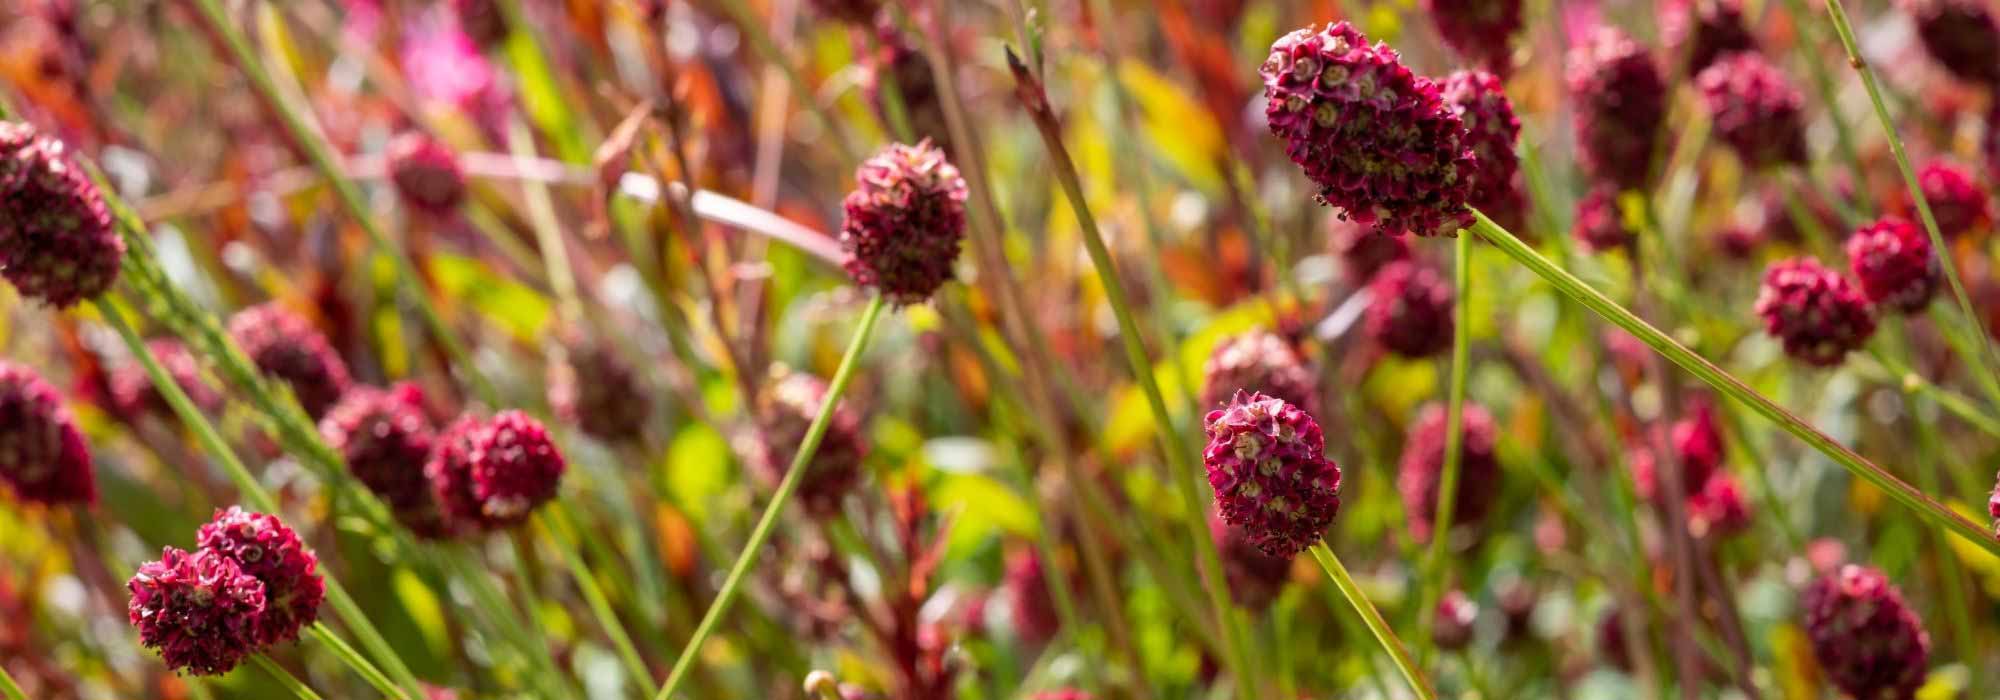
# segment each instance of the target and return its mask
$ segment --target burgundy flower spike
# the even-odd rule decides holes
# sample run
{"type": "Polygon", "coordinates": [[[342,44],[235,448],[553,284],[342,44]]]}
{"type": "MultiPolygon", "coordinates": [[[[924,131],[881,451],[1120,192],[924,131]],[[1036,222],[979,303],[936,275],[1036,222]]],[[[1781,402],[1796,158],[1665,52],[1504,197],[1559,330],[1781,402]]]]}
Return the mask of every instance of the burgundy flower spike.
{"type": "Polygon", "coordinates": [[[272,515],[250,512],[234,506],[217,512],[212,521],[199,529],[196,541],[204,552],[220,554],[233,560],[243,572],[262,582],[266,608],[255,624],[255,641],[260,648],[297,639],[301,630],[317,620],[319,606],[325,595],[325,583],[317,571],[318,559],[312,551],[306,548],[295,531],[272,515]]]}
{"type": "Polygon", "coordinates": [[[1271,556],[1290,557],[1320,541],[1339,508],[1340,468],[1325,456],[1321,428],[1313,417],[1285,401],[1255,393],[1239,392],[1228,406],[1211,411],[1206,417],[1207,446],[1203,457],[1221,518],[1241,530],[1249,542],[1271,556]]]}
{"type": "Polygon", "coordinates": [[[1880,571],[1848,563],[1812,584],[1799,602],[1804,611],[1804,625],[1817,660],[1833,685],[1856,698],[1872,700],[1906,700],[1914,698],[1928,671],[1930,640],[1919,618],[1880,571]]]}
{"type": "Polygon", "coordinates": [[[947,161],[943,152],[926,140],[914,146],[893,144],[863,163],[856,172],[857,187],[844,200],[845,217],[840,234],[841,246],[849,255],[845,268],[857,284],[876,288],[899,306],[923,302],[953,276],[953,266],[964,238],[966,185],[957,168],[947,161]]]}
{"type": "Polygon", "coordinates": [[[1860,284],[1863,294],[1876,305],[1908,313],[1917,313],[1928,305],[1940,287],[1942,275],[1939,259],[1933,252],[1929,237],[1918,225],[1898,217],[1886,217],[1855,231],[1845,245],[1851,271],[1860,284]]]}
{"type": "Polygon", "coordinates": [[[0,359],[0,482],[5,482],[20,500],[51,505],[94,503],[97,495],[91,456],[74,419],[55,388],[27,367],[0,359]]]}
{"type": "Polygon", "coordinates": [[[1781,341],[1788,355],[1812,365],[1833,366],[1841,363],[1848,352],[1858,349],[1875,331],[1875,322],[1867,301],[1845,278],[1809,257],[1780,261],[1767,270],[1754,309],[1763,320],[1768,334],[1781,341]]]}
{"type": "Polygon", "coordinates": [[[196,675],[220,675],[228,672],[257,650],[257,624],[266,609],[265,586],[256,578],[244,572],[236,561],[222,552],[201,551],[192,554],[170,547],[164,549],[160,560],[143,564],[129,583],[128,618],[138,631],[142,645],[159,653],[170,668],[196,675]]]}
{"type": "Polygon", "coordinates": [[[125,247],[97,187],[68,154],[63,142],[40,134],[25,123],[0,121],[0,272],[23,296],[60,309],[100,295],[117,277],[125,247]]]}

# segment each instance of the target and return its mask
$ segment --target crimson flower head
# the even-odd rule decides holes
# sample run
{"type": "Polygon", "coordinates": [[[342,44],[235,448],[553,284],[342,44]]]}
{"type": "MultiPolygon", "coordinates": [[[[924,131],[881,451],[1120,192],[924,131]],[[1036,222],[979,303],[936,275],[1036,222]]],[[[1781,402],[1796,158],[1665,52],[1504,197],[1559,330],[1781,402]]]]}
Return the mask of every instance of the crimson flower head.
{"type": "Polygon", "coordinates": [[[1933,252],[1929,237],[1919,226],[1905,219],[1891,216],[1861,227],[1845,243],[1851,271],[1865,296],[1876,305],[1915,314],[1928,305],[1940,287],[1942,275],[1939,259],[1933,252]]]}
{"type": "Polygon", "coordinates": [[[1738,52],[1719,59],[1698,74],[1695,81],[1711,114],[1716,132],[1737,154],[1747,167],[1754,169],[1776,166],[1802,164],[1806,157],[1803,111],[1804,97],[1785,77],[1781,71],[1756,52],[1738,52]]]}
{"type": "MultiPolygon", "coordinates": [[[[828,389],[827,383],[807,373],[781,370],[759,398],[762,432],[746,445],[746,462],[752,474],[767,486],[775,489],[785,477],[798,448],[824,402],[828,389]]],[[[859,415],[844,401],[836,405],[819,447],[806,465],[796,492],[805,511],[819,518],[838,515],[842,501],[861,481],[867,448],[859,415]]]]}
{"type": "Polygon", "coordinates": [[[1726,447],[1713,403],[1705,398],[1691,401],[1688,415],[1673,423],[1669,430],[1669,436],[1674,455],[1680,460],[1684,482],[1692,491],[1718,473],[1726,457],[1726,447]]]}
{"type": "Polygon", "coordinates": [[[1266,87],[1266,117],[1270,131],[1284,142],[1286,153],[1319,188],[1318,200],[1342,210],[1344,215],[1391,235],[1450,236],[1473,222],[1467,206],[1472,200],[1476,163],[1463,122],[1433,81],[1406,68],[1395,51],[1382,44],[1370,44],[1366,36],[1345,21],[1324,28],[1301,28],[1277,40],[1260,71],[1266,87]]]}
{"type": "Polygon", "coordinates": [[[96,185],[69,156],[62,141],[39,134],[35,128],[25,123],[0,121],[0,272],[22,295],[59,309],[101,294],[117,277],[125,248],[96,185]]]}
{"type": "Polygon", "coordinates": [[[1045,563],[1033,549],[1020,549],[1007,554],[1003,581],[1003,591],[1011,609],[1014,631],[1024,641],[1036,645],[1050,641],[1059,630],[1061,623],[1044,571],[1045,563]]]}
{"type": "Polygon", "coordinates": [[[1411,249],[1406,238],[1377,233],[1373,229],[1339,217],[1329,217],[1329,240],[1333,255],[1339,260],[1348,283],[1356,286],[1365,284],[1381,269],[1391,263],[1411,258],[1411,249]]]}
{"type": "Polygon", "coordinates": [[[889,88],[892,84],[914,139],[929,139],[940,147],[949,158],[954,150],[948,139],[949,131],[939,91],[927,59],[903,34],[889,27],[878,28],[879,46],[872,55],[863,78],[863,89],[882,123],[891,124],[894,111],[889,100],[889,88]]]}
{"type": "Polygon", "coordinates": [[[1250,542],[1243,529],[1230,525],[1219,516],[1212,514],[1209,520],[1210,529],[1232,598],[1237,604],[1253,611],[1263,611],[1276,599],[1289,579],[1292,563],[1291,557],[1272,556],[1250,542]]]}
{"type": "Polygon", "coordinates": [[[197,539],[201,550],[223,555],[234,561],[244,573],[262,582],[265,606],[255,625],[255,641],[260,648],[297,639],[301,629],[317,620],[319,606],[325,595],[325,584],[317,569],[318,557],[303,544],[296,532],[273,515],[251,512],[233,506],[217,511],[212,521],[199,529],[197,539]]]}
{"type": "Polygon", "coordinates": [[[653,409],[651,396],[632,367],[603,342],[577,333],[564,338],[563,362],[550,363],[547,369],[547,397],[554,414],[563,421],[575,424],[594,437],[609,441],[628,441],[640,438],[653,409]]]}
{"type": "Polygon", "coordinates": [[[461,206],[466,196],[466,183],[455,154],[440,142],[420,131],[409,131],[397,135],[386,147],[391,180],[403,202],[417,210],[435,216],[450,215],[461,206]]]}
{"type": "Polygon", "coordinates": [[[1575,121],[1580,155],[1586,170],[1596,177],[1625,189],[1645,185],[1661,135],[1665,116],[1667,90],[1661,72],[1645,49],[1620,31],[1610,27],[1599,27],[1567,56],[1566,80],[1576,101],[1575,121]]]}
{"type": "Polygon", "coordinates": [[[1370,302],[1366,313],[1364,329],[1370,337],[1392,352],[1406,357],[1417,358],[1434,355],[1451,346],[1454,330],[1454,291],[1446,280],[1432,268],[1408,261],[1399,261],[1382,268],[1369,284],[1370,302]]]}
{"type": "Polygon", "coordinates": [[[1697,75],[1722,57],[1732,53],[1757,50],[1757,41],[1747,25],[1740,0],[1675,0],[1666,4],[1662,25],[1667,47],[1673,52],[1686,51],[1688,74],[1697,75]]]}
{"type": "Polygon", "coordinates": [[[387,505],[394,516],[418,535],[433,538],[446,535],[443,516],[423,469],[435,442],[435,433],[414,386],[404,385],[391,392],[363,385],[351,389],[320,421],[319,428],[326,442],[341,454],[350,472],[387,505]]]}
{"type": "Polygon", "coordinates": [[[1269,555],[1289,558],[1320,541],[1339,508],[1340,468],[1325,456],[1321,428],[1312,416],[1282,400],[1255,393],[1241,392],[1226,406],[1209,412],[1205,422],[1208,441],[1203,458],[1221,518],[1241,531],[1249,542],[1269,555]]]}
{"type": "MultiPolygon", "coordinates": [[[[1949,240],[1981,230],[1991,222],[1991,212],[1988,194],[1966,169],[1946,161],[1935,161],[1925,165],[1918,173],[1920,188],[1931,210],[1940,233],[1949,240]]],[[[1915,222],[1919,215],[1912,204],[1909,208],[1909,218],[1915,222]]]]}
{"type": "Polygon", "coordinates": [[[1763,320],[1767,334],[1781,341],[1788,355],[1812,365],[1829,367],[1840,364],[1848,352],[1858,349],[1875,331],[1875,322],[1867,301],[1847,280],[1809,256],[1776,262],[1767,270],[1754,309],[1763,320]]]}
{"type": "Polygon", "coordinates": [[[943,152],[926,139],[913,146],[894,143],[862,163],[856,172],[857,187],[844,198],[845,217],[840,234],[840,243],[849,256],[844,267],[858,285],[876,288],[897,305],[925,302],[942,284],[953,278],[953,266],[964,238],[966,185],[957,168],[947,161],[943,152]]]}
{"type": "Polygon", "coordinates": [[[128,619],[138,631],[142,645],[159,653],[170,668],[196,675],[221,675],[231,670],[260,647],[256,629],[266,610],[265,586],[257,578],[244,572],[236,560],[221,552],[203,550],[192,554],[167,546],[159,560],[143,564],[129,582],[128,619]]]}
{"type": "MultiPolygon", "coordinates": [[[[1431,403],[1422,410],[1410,430],[1399,463],[1397,489],[1401,494],[1412,535],[1419,541],[1428,541],[1433,531],[1446,454],[1448,431],[1448,408],[1441,403],[1431,403]]],[[[1468,402],[1463,407],[1459,474],[1452,513],[1454,527],[1473,527],[1484,517],[1499,494],[1500,468],[1496,453],[1497,429],[1492,415],[1481,406],[1468,402]]]]}
{"type": "Polygon", "coordinates": [[[1522,2],[1518,0],[1426,0],[1423,4],[1443,42],[1468,61],[1496,74],[1506,75],[1511,65],[1511,37],[1524,26],[1522,2]]]}
{"type": "MultiPolygon", "coordinates": [[[[111,410],[121,417],[130,420],[146,414],[171,416],[171,409],[137,358],[132,358],[111,370],[107,382],[111,410]]],[[[198,409],[211,412],[221,407],[224,398],[202,378],[200,363],[180,341],[169,338],[148,340],[147,349],[198,409]]]]}
{"type": "Polygon", "coordinates": [[[1591,187],[1578,202],[1571,233],[1582,249],[1587,252],[1603,252],[1627,246],[1636,239],[1636,234],[1626,226],[1618,202],[1619,191],[1617,187],[1608,183],[1600,183],[1591,187]]]}
{"type": "Polygon", "coordinates": [[[1289,343],[1276,334],[1262,330],[1252,330],[1223,340],[1215,347],[1204,366],[1205,380],[1200,399],[1203,405],[1213,407],[1225,403],[1240,390],[1251,391],[1282,399],[1311,413],[1318,407],[1318,387],[1312,374],[1289,343]]]}
{"type": "Polygon", "coordinates": [[[489,529],[509,528],[526,520],[534,508],[555,497],[567,464],[540,423],[518,411],[509,410],[484,421],[473,415],[462,416],[440,435],[425,466],[425,472],[449,522],[489,529]]]}
{"type": "Polygon", "coordinates": [[[1482,71],[1456,71],[1443,82],[1443,97],[1456,111],[1467,131],[1467,144],[1475,154],[1476,166],[1472,171],[1473,185],[1472,204],[1504,228],[1519,229],[1526,203],[1519,177],[1519,163],[1516,148],[1520,130],[1520,123],[1498,77],[1494,74],[1482,71]]]}
{"type": "Polygon", "coordinates": [[[1915,20],[1917,34],[1925,49],[1943,66],[1962,80],[1983,85],[2000,85],[2000,25],[1983,0],[1898,0],[1897,5],[1915,20]]]}
{"type": "Polygon", "coordinates": [[[317,419],[346,393],[351,383],[347,367],[322,333],[307,320],[274,303],[268,303],[238,311],[229,321],[229,332],[237,344],[262,373],[286,383],[307,414],[317,419]]]}
{"type": "Polygon", "coordinates": [[[1801,597],[1805,629],[1817,661],[1832,684],[1853,697],[1871,700],[1909,700],[1927,675],[1930,639],[1915,611],[1910,608],[1899,592],[1879,570],[1848,563],[1814,582],[1801,597]]]}
{"type": "Polygon", "coordinates": [[[91,456],[72,415],[62,402],[57,389],[27,367],[0,359],[0,477],[21,500],[52,505],[94,503],[97,495],[91,456]]]}
{"type": "Polygon", "coordinates": [[[1718,473],[1706,481],[1699,490],[1690,495],[1686,502],[1689,531],[1696,537],[1725,536],[1741,532],[1749,526],[1751,516],[1747,497],[1737,479],[1732,474],[1718,473]]]}

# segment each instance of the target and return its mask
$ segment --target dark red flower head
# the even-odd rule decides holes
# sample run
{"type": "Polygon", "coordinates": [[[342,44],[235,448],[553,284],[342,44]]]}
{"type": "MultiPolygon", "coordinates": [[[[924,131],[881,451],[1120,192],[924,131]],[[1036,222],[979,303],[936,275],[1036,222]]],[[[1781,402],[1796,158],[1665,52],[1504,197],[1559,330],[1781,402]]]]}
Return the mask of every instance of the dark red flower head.
{"type": "Polygon", "coordinates": [[[387,505],[396,518],[420,536],[436,538],[446,535],[444,517],[424,470],[435,441],[435,433],[414,386],[404,385],[391,392],[363,385],[354,387],[321,419],[319,428],[327,443],[341,454],[350,472],[387,505]]]}
{"type": "Polygon", "coordinates": [[[225,674],[258,649],[257,624],[266,610],[265,587],[258,579],[244,572],[236,561],[223,553],[203,550],[192,554],[167,546],[159,560],[143,564],[129,583],[128,617],[146,647],[157,651],[170,668],[196,675],[218,675],[225,674]]]}
{"type": "Polygon", "coordinates": [[[1666,86],[1659,69],[1645,49],[1617,29],[1601,26],[1569,53],[1567,60],[1567,82],[1576,102],[1575,125],[1578,135],[1580,156],[1586,169],[1597,178],[1628,189],[1646,184],[1662,131],[1666,106],[1666,86]]]}
{"type": "Polygon", "coordinates": [[[479,416],[468,414],[459,417],[437,435],[423,471],[447,524],[452,528],[486,529],[489,525],[475,491],[472,475],[473,442],[483,425],[479,416]]]}
{"type": "Polygon", "coordinates": [[[1277,40],[1261,70],[1266,89],[1266,117],[1270,130],[1284,142],[1287,154],[1319,188],[1318,198],[1359,222],[1391,235],[1450,236],[1473,222],[1469,210],[1476,164],[1463,123],[1432,81],[1409,70],[1394,50],[1375,43],[1345,21],[1322,28],[1302,28],[1277,40]]]}
{"type": "Polygon", "coordinates": [[[1318,387],[1313,376],[1291,345],[1278,335],[1262,330],[1252,330],[1224,339],[1214,348],[1204,367],[1204,385],[1200,399],[1203,406],[1214,407],[1225,403],[1240,390],[1255,392],[1282,399],[1314,414],[1318,406],[1318,387]]]}
{"type": "Polygon", "coordinates": [[[397,193],[408,206],[429,215],[442,216],[456,212],[466,199],[466,183],[455,154],[440,142],[420,131],[409,131],[397,135],[387,146],[389,172],[397,193]]]}
{"type": "Polygon", "coordinates": [[[1915,314],[1928,305],[1940,287],[1942,275],[1939,259],[1933,252],[1929,237],[1919,226],[1905,219],[1891,216],[1861,227],[1847,240],[1846,249],[1851,271],[1858,281],[1864,295],[1876,305],[1915,314]]]}
{"type": "Polygon", "coordinates": [[[1430,356],[1447,349],[1452,342],[1454,318],[1454,293],[1449,283],[1434,269],[1410,261],[1399,261],[1382,268],[1369,284],[1370,300],[1364,327],[1368,335],[1385,348],[1402,356],[1414,358],[1430,356]]]}
{"type": "Polygon", "coordinates": [[[125,248],[96,185],[68,155],[63,142],[40,134],[26,123],[0,121],[0,273],[24,296],[59,309],[99,295],[116,280],[125,248]]]}
{"type": "Polygon", "coordinates": [[[1804,97],[1787,79],[1781,71],[1755,52],[1738,52],[1720,58],[1697,75],[1695,82],[1711,115],[1716,133],[1734,150],[1747,167],[1753,169],[1805,163],[1806,155],[1803,112],[1804,97]]]}
{"type": "Polygon", "coordinates": [[[510,31],[504,12],[496,0],[451,0],[451,4],[460,27],[482,47],[495,47],[505,41],[510,31]]]}
{"type": "Polygon", "coordinates": [[[1757,50],[1757,40],[1748,27],[1739,0],[1675,0],[1666,4],[1662,25],[1665,42],[1671,52],[1686,52],[1688,75],[1697,75],[1717,60],[1731,53],[1757,50]]]}
{"type": "Polygon", "coordinates": [[[1848,564],[1814,582],[1803,595],[1804,625],[1818,663],[1833,685],[1858,699],[1906,700],[1914,698],[1928,671],[1930,639],[1916,613],[1909,607],[1898,590],[1876,569],[1848,564]]]}
{"type": "MultiPolygon", "coordinates": [[[[814,376],[800,372],[785,371],[774,378],[760,398],[761,434],[746,445],[746,462],[752,473],[768,487],[775,488],[783,479],[827,393],[828,385],[814,376]]],[[[836,406],[821,442],[807,465],[796,492],[805,511],[817,517],[837,516],[843,499],[860,483],[867,447],[859,415],[844,401],[836,406]]]]}
{"type": "Polygon", "coordinates": [[[1751,515],[1748,500],[1735,476],[1725,473],[1718,473],[1709,479],[1686,500],[1689,531],[1696,537],[1727,536],[1741,532],[1748,527],[1751,515]]]}
{"type": "Polygon", "coordinates": [[[1205,420],[1208,443],[1203,455],[1210,484],[1215,492],[1218,511],[1226,522],[1241,530],[1248,541],[1271,556],[1290,557],[1320,541],[1339,508],[1340,468],[1325,456],[1321,428],[1313,417],[1283,400],[1242,391],[1225,407],[1210,411],[1205,420]]]}
{"type": "Polygon", "coordinates": [[[97,495],[91,456],[74,419],[55,388],[27,367],[0,359],[0,480],[8,484],[18,499],[50,505],[94,503],[97,495]]]}
{"type": "MultiPolygon", "coordinates": [[[[1448,432],[1448,408],[1441,403],[1432,403],[1423,408],[1409,432],[1400,458],[1397,489],[1401,494],[1412,535],[1419,541],[1428,541],[1432,533],[1443,472],[1448,432]]],[[[1475,527],[1491,508],[1500,491],[1500,469],[1496,451],[1497,428],[1493,418],[1483,407],[1469,402],[1463,406],[1459,476],[1451,514],[1454,527],[1475,527]]]]}
{"type": "MultiPolygon", "coordinates": [[[[1917,171],[1920,188],[1930,207],[1940,233],[1949,239],[1955,239],[1966,234],[1984,230],[1992,220],[1988,193],[1966,169],[1945,161],[1933,161],[1917,171]]],[[[1909,205],[1907,218],[1917,222],[1919,215],[1913,205],[1909,205]]]]}
{"type": "Polygon", "coordinates": [[[351,383],[347,367],[323,334],[308,321],[273,302],[238,311],[229,321],[229,331],[235,342],[262,373],[286,383],[304,410],[316,420],[346,393],[351,383]]]}
{"type": "Polygon", "coordinates": [[[1463,650],[1473,639],[1479,606],[1462,591],[1452,589],[1438,600],[1432,635],[1433,640],[1439,648],[1448,651],[1463,650]]]}
{"type": "Polygon", "coordinates": [[[966,185],[957,168],[947,161],[943,152],[926,140],[914,146],[892,144],[863,163],[856,171],[857,186],[844,200],[845,217],[839,241],[849,257],[844,267],[857,284],[875,288],[899,305],[924,302],[943,284],[953,278],[953,266],[964,238],[966,185]]]}
{"type": "Polygon", "coordinates": [[[1473,188],[1470,203],[1504,228],[1518,229],[1525,209],[1525,196],[1522,192],[1516,148],[1520,130],[1520,123],[1498,77],[1484,71],[1456,71],[1446,78],[1442,85],[1443,99],[1455,109],[1467,132],[1467,144],[1475,155],[1476,167],[1472,170],[1473,188]]]}
{"type": "Polygon", "coordinates": [[[1961,79],[1984,85],[2000,85],[2000,21],[1996,21],[1984,0],[1899,0],[1896,4],[1914,19],[1918,36],[1926,50],[1943,66],[1961,79]]]}
{"type": "Polygon", "coordinates": [[[1776,262],[1767,270],[1754,309],[1763,320],[1768,334],[1781,341],[1787,353],[1795,358],[1816,366],[1834,366],[1840,364],[1848,352],[1858,349],[1874,332],[1875,322],[1866,299],[1847,280],[1809,256],[1776,262]]]}
{"type": "Polygon", "coordinates": [[[1412,253],[1406,238],[1377,233],[1372,228],[1338,217],[1329,217],[1329,240],[1333,255],[1340,261],[1348,284],[1358,286],[1367,283],[1377,271],[1392,262],[1409,259],[1412,253]]]}
{"type": "Polygon", "coordinates": [[[892,83],[913,139],[930,141],[940,147],[949,158],[953,153],[948,127],[939,92],[927,59],[902,33],[889,27],[878,28],[879,47],[872,53],[862,87],[882,124],[893,124],[889,88],[892,83]]]}
{"type": "Polygon", "coordinates": [[[424,472],[449,521],[457,525],[475,525],[483,529],[500,529],[523,523],[536,507],[555,497],[567,464],[540,423],[518,411],[509,410],[485,420],[469,415],[461,417],[440,434],[424,472]]]}
{"type": "Polygon", "coordinates": [[[1511,38],[1524,26],[1522,2],[1518,0],[1425,0],[1423,4],[1442,40],[1467,61],[1494,73],[1504,75],[1510,71],[1512,60],[1511,38]]]}
{"type": "Polygon", "coordinates": [[[1571,233],[1584,252],[1602,252],[1624,247],[1632,243],[1637,236],[1626,226],[1618,201],[1619,191],[1616,186],[1606,183],[1600,183],[1591,187],[1578,202],[1571,233]]]}
{"type": "Polygon", "coordinates": [[[1673,452],[1681,462],[1683,480],[1692,490],[1701,485],[1718,472],[1726,458],[1726,447],[1714,404],[1705,397],[1689,401],[1687,415],[1671,425],[1669,435],[1673,452]]]}
{"type": "Polygon", "coordinates": [[[306,548],[294,530],[272,515],[251,512],[232,506],[216,512],[212,521],[199,529],[197,539],[201,551],[221,554],[236,562],[242,572],[255,578],[263,584],[265,608],[255,624],[255,641],[259,648],[297,639],[301,630],[317,620],[319,606],[325,595],[325,584],[317,569],[318,559],[312,551],[306,548]]]}
{"type": "MultiPolygon", "coordinates": [[[[131,358],[110,372],[108,379],[108,393],[112,411],[121,417],[130,420],[146,414],[171,417],[171,409],[138,358],[131,358]]],[[[180,341],[168,337],[147,341],[149,352],[199,410],[212,412],[222,407],[223,397],[203,379],[199,362],[180,341]]]]}
{"type": "Polygon", "coordinates": [[[547,369],[547,398],[557,417],[582,428],[586,433],[603,440],[618,442],[638,439],[651,416],[653,408],[651,395],[632,367],[603,342],[580,334],[565,337],[563,361],[550,364],[547,369]]]}
{"type": "Polygon", "coordinates": [[[1242,529],[1229,524],[1218,515],[1212,514],[1209,520],[1211,536],[1216,546],[1232,599],[1248,610],[1263,611],[1276,599],[1289,579],[1292,563],[1291,557],[1272,556],[1251,543],[1242,529]]]}
{"type": "Polygon", "coordinates": [[[1061,622],[1044,571],[1044,562],[1033,549],[1021,549],[1008,553],[1003,581],[1003,590],[1011,610],[1014,630],[1021,639],[1034,646],[1051,640],[1060,628],[1061,622]]]}

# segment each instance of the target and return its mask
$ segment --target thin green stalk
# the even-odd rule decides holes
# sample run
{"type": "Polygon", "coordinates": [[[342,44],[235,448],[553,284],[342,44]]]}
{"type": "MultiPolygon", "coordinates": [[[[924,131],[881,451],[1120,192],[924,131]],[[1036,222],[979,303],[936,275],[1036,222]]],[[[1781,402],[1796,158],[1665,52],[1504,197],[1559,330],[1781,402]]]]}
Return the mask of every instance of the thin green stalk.
{"type": "Polygon", "coordinates": [[[1870,356],[1890,374],[1889,378],[1907,393],[1914,393],[1933,399],[1938,405],[1989,436],[2000,437],[2000,420],[1986,413],[1969,398],[1932,382],[1902,363],[1877,350],[1870,350],[1870,356]]]}
{"type": "MultiPolygon", "coordinates": [[[[1866,168],[1859,155],[1850,126],[1845,121],[1838,108],[1838,95],[1829,71],[1819,57],[1808,55],[1805,61],[1814,86],[1835,133],[1837,149],[1855,174],[1866,172],[1866,168]]],[[[1813,22],[1798,22],[1801,43],[1816,52],[1819,48],[1820,38],[1813,22]]],[[[1802,0],[1784,0],[1788,11],[1795,18],[1809,17],[1811,13],[1802,0]]],[[[1853,202],[1863,216],[1871,215],[1871,204],[1866,197],[1859,197],[1853,202]]]]}
{"type": "Polygon", "coordinates": [[[251,659],[254,664],[268,673],[300,700],[323,700],[318,694],[289,672],[262,653],[253,655],[251,659]]]}
{"type": "Polygon", "coordinates": [[[681,651],[668,677],[655,696],[655,700],[668,700],[692,668],[701,649],[730,606],[740,589],[742,581],[758,558],[781,512],[796,490],[825,434],[833,412],[852,377],[853,372],[875,329],[885,306],[885,298],[877,294],[872,296],[857,329],[830,382],[817,413],[777,489],[753,529],[749,539],[726,577],[723,586],[709,606],[691,638],[681,651]]]}
{"type": "Polygon", "coordinates": [[[569,541],[560,535],[544,516],[538,516],[535,522],[553,543],[558,554],[571,574],[588,606],[596,617],[606,636],[610,638],[635,688],[645,688],[654,686],[654,680],[631,638],[618,619],[609,602],[581,557],[569,541]]]}
{"type": "MultiPolygon", "coordinates": [[[[1419,604],[1419,659],[1429,661],[1433,648],[1432,633],[1438,598],[1450,579],[1450,560],[1445,556],[1454,510],[1461,465],[1463,413],[1469,364],[1471,286],[1469,278],[1471,235],[1461,232],[1455,239],[1455,320],[1448,401],[1445,451],[1438,491],[1433,509],[1429,548],[1424,565],[1426,573],[1419,604]]],[[[1407,517],[1423,517],[1417,514],[1407,517]]]]}
{"type": "Polygon", "coordinates": [[[1311,546],[1311,552],[1321,567],[1356,611],[1390,657],[1420,700],[1435,700],[1437,695],[1402,643],[1338,558],[1323,541],[1311,546]]]}
{"type": "Polygon", "coordinates": [[[436,309],[423,288],[414,264],[386,233],[372,215],[360,190],[345,174],[330,144],[281,93],[276,83],[252,50],[246,38],[230,19],[218,0],[193,0],[206,29],[222,41],[226,56],[246,77],[271,111],[278,117],[294,142],[304,149],[309,160],[332,187],[344,209],[368,234],[373,244],[391,258],[399,287],[418,311],[426,326],[457,368],[463,371],[482,400],[491,405],[499,405],[496,389],[471,360],[470,354],[436,309]]]}
{"type": "Polygon", "coordinates": [[[2000,541],[1987,528],[1962,517],[1789,412],[1716,365],[1688,349],[1562,268],[1558,267],[1484,215],[1475,211],[1477,220],[1473,230],[1566,295],[1646,343],[1649,347],[1722,393],[1769,420],[1904,505],[1912,509],[1935,526],[1956,534],[1994,554],[2000,554],[2000,541]]]}
{"type": "Polygon", "coordinates": [[[8,700],[29,700],[24,692],[7,671],[4,665],[0,665],[0,696],[8,700]]]}
{"type": "Polygon", "coordinates": [[[378,691],[389,697],[403,696],[403,692],[385,675],[371,665],[351,646],[326,627],[324,622],[316,622],[307,629],[307,634],[323,645],[337,657],[361,674],[366,681],[378,691]]]}

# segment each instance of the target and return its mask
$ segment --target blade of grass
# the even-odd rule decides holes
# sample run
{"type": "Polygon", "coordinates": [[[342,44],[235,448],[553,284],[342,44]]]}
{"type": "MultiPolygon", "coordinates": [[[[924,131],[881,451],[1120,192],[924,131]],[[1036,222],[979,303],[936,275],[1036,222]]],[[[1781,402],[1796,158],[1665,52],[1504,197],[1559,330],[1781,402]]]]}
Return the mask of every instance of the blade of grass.
{"type": "Polygon", "coordinates": [[[29,700],[24,692],[8,672],[4,665],[0,665],[0,695],[7,700],[29,700]]]}
{"type": "Polygon", "coordinates": [[[1450,382],[1448,389],[1447,430],[1444,460],[1432,516],[1431,539],[1424,564],[1425,576],[1419,603],[1419,660],[1430,661],[1433,645],[1432,633],[1438,597],[1448,585],[1451,563],[1445,552],[1453,517],[1461,465],[1462,433],[1469,356],[1470,330],[1470,235],[1462,232],[1456,237],[1454,279],[1456,299],[1450,382]]]}
{"type": "Polygon", "coordinates": [[[1321,542],[1310,547],[1312,554],[1323,570],[1353,607],[1381,646],[1388,654],[1420,700],[1435,700],[1436,694],[1403,644],[1337,557],[1325,543],[1321,542]]]}
{"type": "Polygon", "coordinates": [[[318,694],[288,671],[273,661],[267,656],[260,653],[251,656],[253,663],[268,673],[296,697],[300,700],[323,700],[318,694]]]}
{"type": "Polygon", "coordinates": [[[576,583],[580,592],[605,633],[611,640],[635,688],[646,688],[655,685],[650,672],[629,635],[619,621],[608,600],[573,545],[550,525],[545,516],[536,516],[535,523],[551,542],[576,583]]]}

